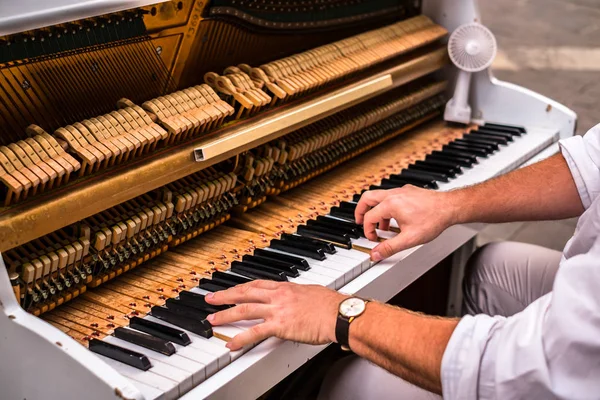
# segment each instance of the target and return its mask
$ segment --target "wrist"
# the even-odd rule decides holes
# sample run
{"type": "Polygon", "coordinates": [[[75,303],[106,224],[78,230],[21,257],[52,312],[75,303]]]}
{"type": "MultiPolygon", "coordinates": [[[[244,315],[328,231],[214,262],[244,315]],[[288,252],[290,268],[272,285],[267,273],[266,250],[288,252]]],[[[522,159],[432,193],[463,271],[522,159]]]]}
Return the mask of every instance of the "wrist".
{"type": "Polygon", "coordinates": [[[447,221],[447,225],[450,226],[469,222],[469,215],[468,209],[463,190],[453,190],[448,192],[444,192],[444,203],[448,210],[447,221]]]}
{"type": "Polygon", "coordinates": [[[378,310],[381,310],[382,304],[375,301],[369,301],[363,314],[358,318],[357,318],[351,323],[348,336],[349,340],[349,346],[353,352],[360,355],[361,353],[361,347],[365,340],[373,334],[372,330],[373,326],[377,326],[377,315],[381,316],[378,310]]]}

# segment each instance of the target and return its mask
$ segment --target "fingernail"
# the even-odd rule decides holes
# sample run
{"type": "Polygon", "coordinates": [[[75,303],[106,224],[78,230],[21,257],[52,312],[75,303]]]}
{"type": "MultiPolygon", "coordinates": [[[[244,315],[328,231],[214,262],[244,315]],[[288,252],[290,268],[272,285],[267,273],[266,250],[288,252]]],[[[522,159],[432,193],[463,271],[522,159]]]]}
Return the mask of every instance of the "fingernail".
{"type": "Polygon", "coordinates": [[[229,341],[226,345],[227,348],[231,349],[232,346],[230,342],[229,341]]]}
{"type": "Polygon", "coordinates": [[[212,299],[214,297],[214,293],[210,292],[212,293],[209,293],[205,295],[205,299],[212,299]]]}
{"type": "Polygon", "coordinates": [[[383,258],[380,253],[376,251],[372,251],[371,254],[371,260],[374,261],[381,261],[383,258]]]}
{"type": "Polygon", "coordinates": [[[207,316],[207,320],[211,322],[214,320],[214,314],[211,314],[207,316]]]}

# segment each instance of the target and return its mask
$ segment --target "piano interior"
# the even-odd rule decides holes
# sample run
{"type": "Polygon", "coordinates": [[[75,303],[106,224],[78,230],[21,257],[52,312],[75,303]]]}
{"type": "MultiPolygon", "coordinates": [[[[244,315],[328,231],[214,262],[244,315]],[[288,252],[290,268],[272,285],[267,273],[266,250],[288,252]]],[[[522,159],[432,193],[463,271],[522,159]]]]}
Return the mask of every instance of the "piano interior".
{"type": "Polygon", "coordinates": [[[489,126],[484,134],[475,127],[451,126],[442,121],[442,111],[447,99],[447,83],[439,72],[449,64],[444,40],[449,32],[421,13],[419,0],[358,0],[298,1],[193,0],[171,1],[0,37],[0,179],[1,185],[0,248],[19,306],[85,345],[133,382],[148,398],[178,398],[228,363],[207,361],[201,378],[194,377],[189,385],[170,385],[168,375],[150,383],[128,369],[152,370],[152,365],[170,362],[144,354],[177,339],[164,326],[182,329],[197,339],[209,337],[217,355],[227,340],[244,326],[213,328],[204,319],[211,310],[202,295],[257,278],[321,284],[338,289],[369,268],[369,243],[354,220],[354,207],[363,190],[396,187],[410,184],[433,189],[455,178],[481,154],[491,154],[523,129],[489,126]]]}

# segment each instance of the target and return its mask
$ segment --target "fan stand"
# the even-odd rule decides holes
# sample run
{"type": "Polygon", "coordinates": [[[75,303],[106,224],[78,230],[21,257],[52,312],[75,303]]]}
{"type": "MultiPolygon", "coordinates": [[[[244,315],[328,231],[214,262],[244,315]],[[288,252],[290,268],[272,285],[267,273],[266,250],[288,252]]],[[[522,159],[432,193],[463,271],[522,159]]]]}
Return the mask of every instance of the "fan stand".
{"type": "Polygon", "coordinates": [[[454,96],[449,100],[446,106],[444,116],[444,120],[449,121],[466,124],[471,123],[471,108],[469,105],[469,93],[472,73],[460,70],[459,70],[455,86],[454,96]]]}

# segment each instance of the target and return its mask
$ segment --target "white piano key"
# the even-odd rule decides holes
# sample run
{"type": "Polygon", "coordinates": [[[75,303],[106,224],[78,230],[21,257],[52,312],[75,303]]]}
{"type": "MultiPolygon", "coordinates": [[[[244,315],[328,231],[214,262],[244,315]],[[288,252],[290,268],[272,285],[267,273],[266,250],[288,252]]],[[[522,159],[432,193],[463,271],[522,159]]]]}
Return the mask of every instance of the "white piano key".
{"type": "MultiPolygon", "coordinates": [[[[345,280],[345,271],[339,272],[341,268],[330,268],[330,265],[339,264],[339,261],[332,261],[331,259],[335,258],[336,254],[326,254],[326,260],[316,260],[306,257],[296,255],[279,250],[269,248],[269,251],[273,251],[277,253],[294,256],[306,260],[311,268],[309,271],[299,271],[301,277],[312,281],[315,283],[332,288],[336,289],[343,286],[345,280]]],[[[341,259],[338,257],[345,265],[349,262],[347,258],[341,259]]],[[[359,268],[359,265],[354,265],[350,268],[359,268]]],[[[351,262],[352,264],[356,264],[356,262],[351,262]]],[[[295,282],[292,278],[290,281],[295,282]]]]}
{"type": "Polygon", "coordinates": [[[156,352],[146,348],[112,336],[107,336],[104,341],[124,348],[144,354],[149,358],[154,366],[156,361],[178,368],[191,374],[192,385],[197,385],[206,379],[206,365],[196,360],[192,360],[188,358],[181,356],[178,352],[170,356],[156,352]]]}
{"type": "Polygon", "coordinates": [[[344,281],[343,274],[341,274],[337,271],[318,265],[312,263],[310,271],[300,271],[302,277],[312,280],[316,283],[325,286],[336,289],[344,285],[344,281]]]}
{"type": "Polygon", "coordinates": [[[397,236],[398,234],[398,233],[390,231],[380,230],[381,229],[376,229],[377,236],[382,239],[391,239],[397,236]]]}
{"type": "Polygon", "coordinates": [[[329,263],[324,265],[322,264],[317,264],[318,267],[328,269],[336,272],[340,278],[343,279],[344,283],[348,283],[360,274],[360,266],[352,265],[346,262],[339,263],[329,263]]]}
{"type": "MultiPolygon", "coordinates": [[[[219,370],[230,363],[231,359],[229,350],[225,346],[225,342],[219,339],[214,337],[207,339],[196,334],[171,324],[167,322],[151,316],[146,316],[145,319],[181,330],[186,332],[190,338],[191,342],[187,347],[191,346],[207,354],[216,358],[218,367],[219,370]]],[[[200,362],[205,363],[204,361],[200,360],[200,362]]]]}
{"type": "Polygon", "coordinates": [[[345,257],[350,258],[362,263],[370,264],[370,253],[358,250],[353,249],[347,250],[349,249],[338,249],[338,251],[335,255],[335,256],[340,257],[345,257]]]}
{"type": "Polygon", "coordinates": [[[294,283],[298,284],[311,285],[318,284],[318,283],[312,280],[300,276],[295,278],[288,277],[288,281],[294,283]]]}
{"type": "Polygon", "coordinates": [[[152,368],[147,371],[143,371],[125,364],[100,355],[96,355],[99,357],[105,362],[115,369],[119,373],[133,381],[140,382],[149,386],[163,393],[165,399],[176,399],[180,397],[178,384],[174,381],[152,372],[152,368]]]}
{"type": "Polygon", "coordinates": [[[365,253],[355,250],[338,249],[336,254],[332,255],[326,260],[318,262],[320,264],[327,267],[350,269],[354,277],[360,275],[365,267],[369,265],[370,257],[368,254],[361,256],[365,253]],[[348,255],[353,253],[359,253],[358,255],[353,254],[353,258],[348,255]]]}
{"type": "Polygon", "coordinates": [[[380,242],[373,242],[361,237],[362,238],[356,239],[352,239],[352,244],[355,245],[371,250],[376,247],[379,243],[380,242]]]}
{"type": "Polygon", "coordinates": [[[317,284],[333,288],[336,287],[336,282],[337,276],[328,276],[327,271],[323,270],[319,270],[319,266],[311,267],[310,271],[299,271],[302,278],[309,280],[313,282],[313,284],[317,284]]]}
{"type": "Polygon", "coordinates": [[[177,351],[177,355],[184,358],[200,363],[204,365],[204,373],[205,379],[215,374],[219,370],[219,366],[218,359],[215,355],[208,353],[193,345],[183,346],[174,344],[177,351]]]}
{"type": "Polygon", "coordinates": [[[241,329],[236,326],[235,326],[228,324],[229,325],[217,326],[213,327],[213,332],[223,335],[227,337],[232,338],[238,334],[242,333],[246,330],[245,329],[241,329]]]}
{"type": "Polygon", "coordinates": [[[175,366],[166,364],[156,360],[154,360],[153,363],[152,372],[163,377],[171,380],[177,382],[178,385],[179,395],[180,396],[188,392],[194,387],[192,377],[192,373],[183,370],[175,366]]]}
{"type": "Polygon", "coordinates": [[[136,381],[132,381],[132,383],[142,394],[145,400],[166,400],[165,394],[159,390],[144,383],[136,381]]]}

